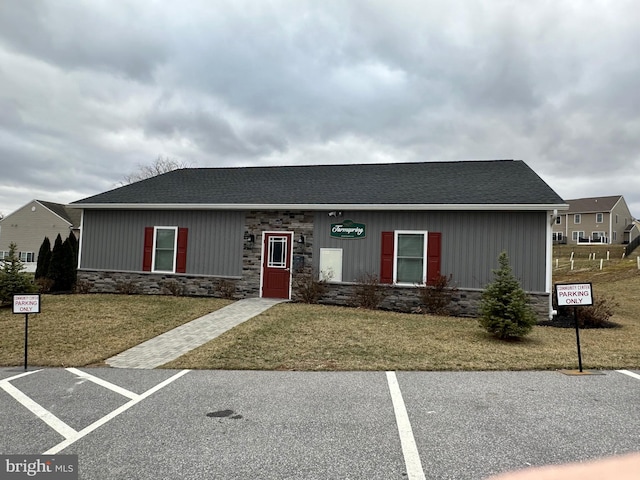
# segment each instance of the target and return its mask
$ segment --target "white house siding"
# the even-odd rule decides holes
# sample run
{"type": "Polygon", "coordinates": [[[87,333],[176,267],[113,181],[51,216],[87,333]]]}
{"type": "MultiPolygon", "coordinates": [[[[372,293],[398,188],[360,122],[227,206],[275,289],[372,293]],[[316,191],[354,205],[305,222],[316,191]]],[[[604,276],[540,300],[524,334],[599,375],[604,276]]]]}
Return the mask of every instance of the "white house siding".
{"type": "Polygon", "coordinates": [[[10,243],[16,243],[18,252],[33,252],[36,261],[25,263],[25,270],[29,272],[35,272],[38,252],[45,237],[49,237],[52,247],[59,233],[63,241],[68,237],[71,231],[69,222],[65,220],[34,200],[6,217],[0,221],[0,251],[8,251],[10,243]]]}

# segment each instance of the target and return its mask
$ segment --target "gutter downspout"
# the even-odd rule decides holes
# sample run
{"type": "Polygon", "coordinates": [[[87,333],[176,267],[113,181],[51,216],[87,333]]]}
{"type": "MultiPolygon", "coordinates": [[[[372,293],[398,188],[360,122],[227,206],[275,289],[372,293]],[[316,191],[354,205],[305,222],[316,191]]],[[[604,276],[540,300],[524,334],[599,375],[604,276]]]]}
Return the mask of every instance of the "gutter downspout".
{"type": "Polygon", "coordinates": [[[552,300],[553,294],[553,244],[552,237],[553,225],[558,212],[557,210],[549,211],[547,212],[551,219],[547,224],[546,249],[546,268],[545,291],[549,294],[548,299],[548,316],[549,320],[553,320],[554,313],[552,300]]]}

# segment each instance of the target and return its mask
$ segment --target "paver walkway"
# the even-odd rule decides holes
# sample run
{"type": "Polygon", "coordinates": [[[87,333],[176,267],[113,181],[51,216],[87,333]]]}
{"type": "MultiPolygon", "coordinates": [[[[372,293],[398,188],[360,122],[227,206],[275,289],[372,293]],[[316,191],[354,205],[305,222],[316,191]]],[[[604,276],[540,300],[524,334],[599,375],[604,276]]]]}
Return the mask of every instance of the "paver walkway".
{"type": "Polygon", "coordinates": [[[266,298],[251,298],[241,300],[169,331],[142,343],[106,360],[109,366],[119,368],[128,368],[151,369],[167,363],[213,339],[239,324],[261,313],[271,307],[286,300],[266,298]]]}

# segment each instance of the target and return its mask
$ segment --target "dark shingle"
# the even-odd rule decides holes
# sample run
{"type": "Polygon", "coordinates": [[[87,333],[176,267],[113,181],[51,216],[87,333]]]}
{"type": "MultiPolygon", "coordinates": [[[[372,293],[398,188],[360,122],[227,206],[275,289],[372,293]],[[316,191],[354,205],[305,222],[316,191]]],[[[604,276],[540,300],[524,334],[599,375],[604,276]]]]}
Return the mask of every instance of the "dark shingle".
{"type": "Polygon", "coordinates": [[[56,203],[39,200],[35,200],[69,223],[75,228],[79,228],[80,222],[81,212],[76,209],[68,208],[63,204],[56,203]]]}
{"type": "Polygon", "coordinates": [[[523,161],[497,160],[483,161],[328,165],[267,167],[181,169],[77,201],[75,204],[223,204],[279,205],[348,204],[352,205],[395,204],[564,204],[563,200],[534,172],[523,161]]]}

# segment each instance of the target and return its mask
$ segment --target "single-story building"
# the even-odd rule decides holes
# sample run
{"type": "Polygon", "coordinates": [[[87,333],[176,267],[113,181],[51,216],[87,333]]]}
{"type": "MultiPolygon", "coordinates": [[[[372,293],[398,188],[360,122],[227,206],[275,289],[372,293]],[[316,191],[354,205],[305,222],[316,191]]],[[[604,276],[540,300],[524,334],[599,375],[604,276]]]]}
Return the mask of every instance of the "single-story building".
{"type": "Polygon", "coordinates": [[[558,212],[568,206],[523,160],[480,161],[180,169],[74,202],[69,206],[82,209],[78,279],[85,291],[96,292],[137,291],[156,294],[179,287],[184,294],[222,296],[232,291],[236,298],[256,296],[292,299],[295,272],[302,266],[312,267],[315,274],[329,281],[325,303],[344,304],[363,278],[376,278],[389,291],[382,308],[410,311],[417,304],[417,285],[433,283],[439,275],[450,276],[458,291],[457,308],[460,315],[475,315],[480,292],[492,279],[500,252],[507,251],[515,275],[531,296],[541,317],[549,314],[552,288],[552,224],[558,212]]]}

